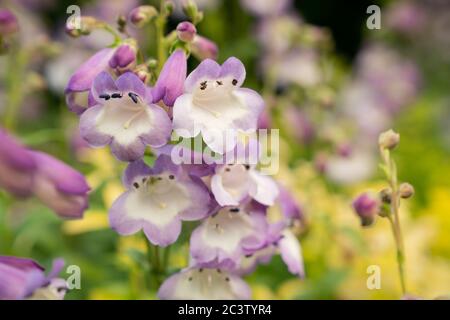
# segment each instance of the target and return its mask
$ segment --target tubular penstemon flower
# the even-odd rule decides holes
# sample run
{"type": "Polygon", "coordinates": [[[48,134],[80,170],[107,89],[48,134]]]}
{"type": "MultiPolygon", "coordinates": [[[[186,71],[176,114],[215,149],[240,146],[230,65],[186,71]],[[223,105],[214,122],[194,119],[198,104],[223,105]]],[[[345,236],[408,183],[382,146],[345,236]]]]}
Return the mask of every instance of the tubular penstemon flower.
{"type": "Polygon", "coordinates": [[[110,145],[113,153],[120,161],[135,161],[144,155],[146,144],[155,147],[160,147],[166,144],[170,136],[172,126],[167,113],[160,107],[151,103],[152,99],[150,91],[136,75],[130,72],[124,74],[115,81],[108,73],[102,72],[95,78],[92,88],[92,93],[97,104],[83,113],[80,119],[80,132],[84,139],[91,145],[95,147],[110,145]]]}
{"type": "Polygon", "coordinates": [[[182,49],[178,49],[170,56],[164,65],[163,69],[162,69],[155,86],[152,90],[153,102],[157,102],[163,100],[164,104],[168,106],[173,106],[175,101],[183,92],[183,85],[186,78],[187,68],[187,60],[186,55],[182,49]]]}
{"type": "Polygon", "coordinates": [[[81,218],[88,205],[88,193],[90,189],[83,175],[71,167],[59,160],[49,155],[42,152],[27,149],[17,142],[4,131],[0,129],[0,138],[2,141],[0,148],[0,185],[13,194],[19,196],[30,196],[34,194],[46,205],[58,214],[61,218],[81,218]]]}
{"type": "Polygon", "coordinates": [[[70,110],[78,114],[82,114],[86,109],[95,105],[96,101],[91,91],[94,79],[103,71],[112,71],[114,70],[120,74],[125,72],[131,68],[135,63],[136,59],[136,47],[131,43],[124,43],[114,48],[106,48],[102,49],[96,53],[80,66],[70,78],[65,90],[66,102],[70,110]]]}
{"type": "Polygon", "coordinates": [[[199,59],[199,60],[210,59],[216,60],[218,55],[218,48],[216,44],[212,41],[204,37],[199,35],[195,35],[191,43],[191,47],[192,53],[195,57],[199,59]]]}
{"type": "Polygon", "coordinates": [[[12,137],[7,134],[4,130],[0,128],[0,186],[16,196],[22,197],[31,195],[32,192],[31,187],[32,187],[33,175],[36,168],[36,163],[29,155],[29,151],[21,145],[12,137]]]}
{"type": "Polygon", "coordinates": [[[45,204],[57,213],[60,217],[72,219],[77,218],[82,218],[84,212],[88,207],[88,192],[90,189],[83,175],[69,166],[57,159],[43,152],[29,151],[36,164],[36,170],[33,179],[32,189],[34,194],[45,204]]]}
{"type": "Polygon", "coordinates": [[[194,300],[213,300],[217,299],[224,300],[248,300],[251,296],[251,292],[249,286],[239,277],[225,270],[217,268],[208,268],[194,266],[185,269],[171,276],[163,283],[158,292],[158,298],[166,300],[181,300],[185,299],[194,300]]]}
{"type": "Polygon", "coordinates": [[[66,102],[70,110],[78,114],[82,113],[89,107],[95,105],[95,101],[90,91],[93,82],[97,75],[103,71],[109,69],[109,62],[116,51],[112,48],[104,48],[95,54],[80,66],[70,79],[65,90],[66,102]]]}
{"type": "Polygon", "coordinates": [[[111,227],[120,234],[125,235],[133,234],[142,229],[151,243],[162,246],[166,246],[176,241],[181,231],[181,220],[198,220],[203,218],[210,212],[210,196],[206,187],[199,178],[189,176],[182,170],[181,166],[175,165],[167,155],[160,155],[151,169],[141,160],[131,163],[125,171],[123,181],[128,190],[112,204],[109,215],[111,227]]]}
{"type": "Polygon", "coordinates": [[[7,256],[0,256],[0,300],[17,300],[26,299],[49,300],[63,300],[67,289],[66,282],[62,279],[56,277],[64,266],[64,261],[61,259],[54,260],[52,269],[46,277],[45,273],[45,269],[32,259],[7,256]]]}
{"type": "Polygon", "coordinates": [[[251,89],[240,88],[245,78],[245,68],[241,61],[233,57],[224,62],[222,66],[210,59],[204,60],[187,78],[184,85],[184,93],[175,102],[173,113],[173,121],[174,129],[181,137],[188,138],[194,137],[201,133],[205,142],[211,150],[222,154],[231,150],[236,146],[238,131],[251,132],[256,131],[258,118],[265,104],[260,95],[251,89]],[[226,135],[228,139],[224,142],[226,135]]]}
{"type": "Polygon", "coordinates": [[[222,206],[231,205],[238,205],[240,201],[249,196],[262,204],[269,206],[273,204],[279,193],[278,187],[271,177],[262,174],[256,170],[254,165],[242,164],[232,164],[220,165],[216,167],[215,172],[211,179],[211,189],[217,202],[222,206]]]}
{"type": "Polygon", "coordinates": [[[254,252],[255,248],[259,248],[264,241],[264,235],[258,231],[265,228],[267,222],[263,213],[256,211],[251,212],[244,206],[238,207],[225,207],[209,217],[192,233],[190,243],[191,255],[195,262],[207,266],[216,266],[230,268],[234,268],[239,262],[242,256],[254,252]]]}

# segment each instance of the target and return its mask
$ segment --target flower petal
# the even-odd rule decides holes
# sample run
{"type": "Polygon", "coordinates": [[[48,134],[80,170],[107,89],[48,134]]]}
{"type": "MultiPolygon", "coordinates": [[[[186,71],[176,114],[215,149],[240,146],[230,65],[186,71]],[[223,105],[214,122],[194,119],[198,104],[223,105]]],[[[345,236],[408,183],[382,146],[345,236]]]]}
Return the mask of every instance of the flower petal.
{"type": "Polygon", "coordinates": [[[289,230],[286,229],[283,233],[283,237],[278,244],[281,256],[284,261],[288,267],[289,272],[293,274],[297,275],[302,278],[305,276],[302,254],[300,243],[293,233],[289,230]]]}
{"type": "Polygon", "coordinates": [[[186,80],[184,84],[184,88],[185,92],[191,93],[198,84],[199,82],[210,79],[215,79],[219,77],[221,71],[221,67],[216,61],[209,59],[204,59],[198,66],[195,70],[190,73],[186,80]]]}
{"type": "Polygon", "coordinates": [[[229,78],[237,80],[236,87],[240,87],[244,81],[245,80],[246,72],[245,68],[242,62],[238,59],[234,57],[230,57],[222,64],[221,69],[219,76],[221,78],[229,78]]]}

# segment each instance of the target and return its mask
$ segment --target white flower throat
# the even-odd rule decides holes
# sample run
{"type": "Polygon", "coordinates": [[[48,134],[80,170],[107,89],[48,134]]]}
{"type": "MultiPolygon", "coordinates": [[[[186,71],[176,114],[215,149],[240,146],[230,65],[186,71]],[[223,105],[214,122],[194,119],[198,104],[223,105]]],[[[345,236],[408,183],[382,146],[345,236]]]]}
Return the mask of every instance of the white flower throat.
{"type": "Polygon", "coordinates": [[[228,105],[234,105],[239,104],[238,100],[232,93],[238,83],[236,79],[226,78],[213,80],[204,80],[199,82],[193,93],[193,103],[194,105],[203,109],[210,113],[217,118],[222,115],[228,105]]]}

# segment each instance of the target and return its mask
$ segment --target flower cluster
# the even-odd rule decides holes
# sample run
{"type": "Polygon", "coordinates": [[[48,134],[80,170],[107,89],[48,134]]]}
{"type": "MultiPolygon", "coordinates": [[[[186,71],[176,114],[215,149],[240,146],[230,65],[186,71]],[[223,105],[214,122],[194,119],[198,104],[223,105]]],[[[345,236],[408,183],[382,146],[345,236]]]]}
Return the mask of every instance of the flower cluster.
{"type": "MultiPolygon", "coordinates": [[[[203,54],[195,54],[199,50],[195,24],[183,21],[176,29],[176,39],[166,38],[171,44],[171,53],[163,65],[159,60],[160,70],[142,61],[143,52],[132,38],[123,39],[110,48],[103,49],[96,53],[72,75],[65,91],[68,108],[80,116],[79,126],[81,135],[91,147],[108,146],[117,159],[128,163],[122,178],[126,191],[116,199],[109,210],[109,221],[112,229],[121,235],[131,235],[143,231],[151,246],[166,247],[176,242],[182,231],[183,221],[197,221],[198,225],[190,236],[190,263],[187,268],[169,277],[158,290],[161,299],[250,299],[250,289],[240,277],[252,271],[260,263],[267,263],[274,254],[280,253],[290,272],[300,277],[304,276],[301,248],[293,228],[302,218],[300,209],[291,196],[270,177],[259,171],[257,163],[245,157],[229,157],[242,149],[247,150],[247,144],[241,142],[242,137],[256,132],[258,119],[264,108],[264,101],[258,93],[243,86],[246,75],[245,67],[239,59],[231,57],[221,64],[210,58],[213,54],[204,47],[203,54]],[[198,160],[179,163],[174,156],[180,145],[172,145],[170,139],[173,134],[185,141],[200,138],[205,146],[217,156],[209,160],[198,150],[182,147],[185,151],[198,160]],[[187,61],[191,51],[196,57],[206,58],[187,76],[187,61]],[[268,217],[268,208],[279,202],[283,215],[274,221],[268,217]]],[[[136,27],[153,21],[155,12],[148,5],[134,9],[129,18],[136,27]]],[[[194,22],[198,20],[198,12],[190,8],[189,14],[194,22]]],[[[165,52],[157,58],[165,59],[165,52]]]]}

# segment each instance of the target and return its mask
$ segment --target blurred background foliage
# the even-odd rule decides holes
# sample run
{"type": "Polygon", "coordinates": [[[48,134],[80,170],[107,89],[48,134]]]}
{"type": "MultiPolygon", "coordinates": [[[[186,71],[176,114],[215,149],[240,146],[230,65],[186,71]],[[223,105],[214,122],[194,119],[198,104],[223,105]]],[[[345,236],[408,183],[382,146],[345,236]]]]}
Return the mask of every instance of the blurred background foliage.
{"type": "MultiPolygon", "coordinates": [[[[94,51],[91,44],[69,38],[63,33],[68,5],[79,4],[82,13],[102,14],[113,24],[119,13],[125,14],[139,1],[39,1],[5,1],[19,14],[22,32],[27,32],[21,45],[20,54],[0,57],[0,111],[3,118],[8,95],[14,90],[21,107],[13,131],[26,144],[54,155],[85,173],[93,190],[90,196],[90,207],[83,220],[63,222],[35,199],[17,200],[5,193],[0,193],[0,254],[34,257],[48,267],[54,257],[63,257],[67,264],[76,264],[82,269],[82,290],[69,291],[67,299],[94,299],[155,298],[155,291],[147,289],[145,272],[149,267],[146,263],[144,238],[137,236],[121,237],[108,227],[107,209],[122,190],[120,179],[123,165],[114,160],[107,149],[86,149],[76,134],[77,118],[66,109],[63,90],[71,71],[94,51]],[[69,59],[66,54],[75,49],[78,55],[69,59]],[[70,70],[59,71],[64,66],[70,70]]],[[[450,294],[450,141],[449,50],[450,36],[448,32],[450,7],[443,1],[414,1],[428,8],[424,15],[447,14],[446,38],[433,29],[406,35],[389,28],[387,16],[400,1],[359,1],[350,5],[330,0],[294,0],[294,11],[308,23],[323,27],[331,36],[331,46],[321,56],[334,69],[327,85],[337,96],[344,88],[344,83],[358,72],[358,57],[368,43],[376,42],[393,49],[402,59],[410,59],[420,71],[421,79],[417,96],[396,112],[390,125],[401,134],[401,142],[394,156],[398,164],[400,181],[409,181],[416,189],[415,197],[401,208],[407,255],[406,267],[410,295],[429,299],[450,294]],[[367,6],[375,3],[382,7],[382,30],[369,30],[365,27],[367,6]]],[[[376,169],[367,179],[350,183],[337,183],[318,170],[317,157],[324,145],[320,141],[309,144],[294,136],[283,113],[288,103],[282,103],[286,88],[276,88],[269,95],[273,110],[273,127],[281,129],[280,171],[277,178],[292,191],[302,206],[308,221],[308,227],[301,237],[307,277],[303,280],[292,278],[278,257],[246,278],[252,286],[254,299],[399,299],[400,295],[393,242],[388,223],[379,219],[374,227],[362,230],[351,208],[352,197],[363,190],[383,188],[382,173],[376,169]],[[366,286],[368,265],[380,265],[382,272],[381,290],[368,290],[366,286]]],[[[198,28],[199,33],[215,41],[219,48],[219,62],[230,56],[238,56],[247,67],[247,86],[264,93],[267,88],[261,68],[261,56],[265,53],[256,35],[257,18],[242,7],[238,0],[204,1],[205,16],[198,28]]],[[[173,246],[170,264],[172,272],[187,265],[187,225],[184,229],[184,237],[173,246]]],[[[324,123],[317,125],[317,130],[327,130],[329,116],[320,115],[315,118],[324,123]]],[[[168,27],[172,30],[183,17],[174,14],[168,27]]],[[[151,29],[142,42],[152,50],[151,29]]],[[[191,69],[199,62],[191,58],[191,69]]],[[[366,143],[376,145],[376,140],[367,139],[366,143]]]]}

